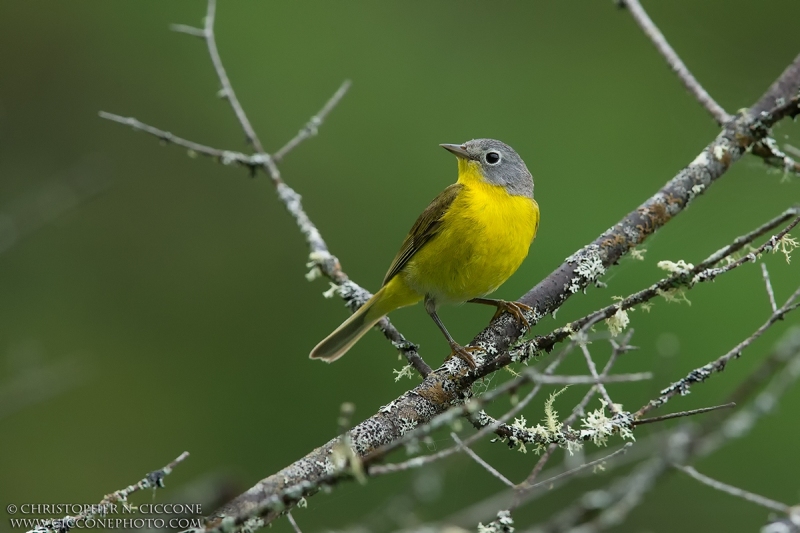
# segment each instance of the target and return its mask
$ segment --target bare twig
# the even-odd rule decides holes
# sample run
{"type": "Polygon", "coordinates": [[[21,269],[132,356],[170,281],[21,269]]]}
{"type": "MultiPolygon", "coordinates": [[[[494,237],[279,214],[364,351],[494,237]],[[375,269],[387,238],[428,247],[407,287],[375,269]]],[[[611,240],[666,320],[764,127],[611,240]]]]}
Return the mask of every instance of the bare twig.
{"type": "Polygon", "coordinates": [[[451,437],[463,451],[488,472],[509,487],[514,487],[514,483],[512,482],[501,473],[480,457],[460,440],[456,433],[450,432],[451,437]]]}
{"type": "Polygon", "coordinates": [[[790,510],[790,506],[750,492],[728,484],[716,480],[698,472],[695,468],[688,466],[675,465],[675,468],[682,471],[698,481],[715,489],[726,493],[733,496],[738,497],[766,508],[782,513],[789,514],[790,510]]]}
{"type": "Polygon", "coordinates": [[[769,274],[766,264],[762,262],[761,265],[762,274],[765,284],[772,311],[773,313],[777,312],[777,306],[772,285],[769,274]]]}
{"type": "Polygon", "coordinates": [[[597,369],[587,345],[584,342],[580,347],[586,361],[591,374],[595,381],[595,387],[600,394],[607,403],[609,408],[612,413],[616,413],[617,411],[603,383],[605,377],[601,378],[597,371],[597,369]]]}
{"type": "Polygon", "coordinates": [[[206,33],[204,29],[182,24],[171,24],[170,29],[178,33],[182,33],[204,39],[206,38],[206,33]]]}
{"type": "Polygon", "coordinates": [[[752,153],[762,158],[765,164],[780,170],[785,174],[800,175],[800,163],[793,159],[781,150],[773,137],[766,137],[752,147],[752,153]]]}
{"type": "Polygon", "coordinates": [[[620,0],[620,4],[628,8],[635,21],[653,44],[685,87],[712,116],[721,126],[732,118],[710,95],[701,85],[689,70],[648,15],[638,0],[620,0]]]}
{"type": "Polygon", "coordinates": [[[676,395],[687,395],[692,385],[705,381],[713,374],[723,371],[729,361],[739,357],[743,351],[747,347],[778,321],[783,319],[785,315],[797,308],[800,304],[794,303],[800,293],[800,287],[787,299],[785,304],[771,315],[766,322],[747,338],[741,342],[728,352],[715,360],[691,372],[685,377],[662,390],[658,398],[652,400],[640,408],[634,415],[637,420],[653,409],[663,405],[676,395]]]}
{"type": "Polygon", "coordinates": [[[291,511],[287,512],[287,518],[291,525],[295,533],[302,533],[302,532],[297,523],[293,517],[293,516],[291,511]]]}
{"type": "MultiPolygon", "coordinates": [[[[326,117],[341,100],[349,88],[350,82],[346,80],[313,118],[301,129],[299,133],[273,156],[265,151],[234,91],[221,60],[216,43],[214,29],[216,6],[215,0],[208,0],[207,13],[203,29],[182,25],[172,25],[171,30],[203,38],[206,42],[212,62],[222,87],[221,95],[228,100],[248,140],[257,153],[249,156],[240,152],[217,149],[178,137],[168,132],[143,123],[132,117],[128,118],[100,111],[100,116],[150,134],[167,143],[171,143],[188,149],[190,154],[197,153],[211,157],[223,164],[236,164],[246,167],[253,175],[260,168],[270,177],[277,190],[278,196],[294,219],[309,246],[312,271],[308,279],[313,279],[318,273],[322,273],[338,286],[338,293],[353,313],[373,295],[349,279],[342,269],[337,258],[330,253],[320,233],[303,209],[300,195],[283,181],[277,163],[305,139],[315,134],[326,117]]],[[[409,341],[384,316],[376,326],[416,371],[424,377],[431,373],[431,368],[420,356],[417,345],[409,341]]]]}
{"type": "Polygon", "coordinates": [[[733,408],[737,405],[733,402],[715,406],[714,406],[678,412],[660,416],[635,420],[633,424],[637,426],[650,423],[658,422],[671,419],[685,417],[723,409],[733,408]]]}
{"type": "Polygon", "coordinates": [[[136,483],[107,495],[96,506],[85,506],[85,511],[75,516],[67,516],[61,519],[43,520],[39,523],[38,528],[27,533],[59,533],[73,528],[80,522],[84,522],[110,510],[113,504],[125,502],[131,494],[146,489],[164,487],[164,478],[171,473],[174,468],[189,456],[189,452],[183,452],[178,457],[162,468],[149,473],[142,479],[136,483]]]}
{"type": "Polygon", "coordinates": [[[773,412],[780,399],[800,378],[800,327],[794,325],[786,332],[772,352],[755,371],[751,372],[728,398],[743,406],[724,419],[717,419],[705,432],[703,437],[695,448],[697,457],[705,457],[717,450],[723,445],[746,435],[753,429],[760,418],[773,412]],[[747,404],[742,405],[762,383],[768,379],[766,387],[747,404]]]}
{"type": "Polygon", "coordinates": [[[248,142],[255,150],[258,154],[263,155],[266,153],[258,137],[238,99],[230,82],[218,51],[214,31],[216,7],[216,0],[208,0],[207,7],[207,11],[204,24],[204,36],[212,63],[221,84],[220,96],[226,98],[230,104],[246,136],[248,142]]]}
{"type": "Polygon", "coordinates": [[[650,18],[638,0],[620,0],[621,4],[627,7],[636,22],[651,41],[684,86],[711,115],[718,124],[724,124],[732,118],[708,93],[692,74],[658,28],[650,18]]]}
{"type": "Polygon", "coordinates": [[[177,145],[187,149],[193,154],[199,154],[214,158],[220,163],[224,165],[238,164],[252,170],[261,167],[264,163],[264,157],[258,154],[249,155],[239,152],[227,150],[221,150],[194,142],[175,135],[171,133],[146,124],[132,117],[125,117],[111,113],[100,111],[99,117],[128,126],[138,131],[142,131],[156,137],[165,143],[177,145]]]}
{"type": "MultiPolygon", "coordinates": [[[[560,385],[572,385],[589,384],[602,386],[603,384],[610,383],[634,382],[652,379],[653,375],[651,372],[644,372],[623,374],[587,376],[577,375],[547,375],[539,374],[534,371],[531,379],[534,383],[560,385]]],[[[603,399],[610,401],[606,394],[603,399]]]]}
{"type": "Polygon", "coordinates": [[[273,159],[276,163],[281,161],[285,156],[302,142],[310,137],[317,135],[319,128],[332,110],[338,105],[349,89],[351,85],[350,80],[345,80],[340,87],[317,114],[313,116],[296,135],[273,155],[273,159]]]}
{"type": "Polygon", "coordinates": [[[514,498],[512,503],[509,509],[513,511],[521,504],[525,495],[538,484],[534,483],[540,473],[558,446],[555,444],[550,444],[536,463],[530,473],[525,480],[515,487],[514,498]]]}
{"type": "Polygon", "coordinates": [[[634,444],[629,442],[624,444],[621,448],[603,457],[583,464],[579,466],[546,479],[532,485],[525,487],[526,491],[532,490],[539,487],[549,485],[554,482],[567,477],[574,475],[587,468],[602,465],[602,464],[619,455],[627,453],[634,444]]]}

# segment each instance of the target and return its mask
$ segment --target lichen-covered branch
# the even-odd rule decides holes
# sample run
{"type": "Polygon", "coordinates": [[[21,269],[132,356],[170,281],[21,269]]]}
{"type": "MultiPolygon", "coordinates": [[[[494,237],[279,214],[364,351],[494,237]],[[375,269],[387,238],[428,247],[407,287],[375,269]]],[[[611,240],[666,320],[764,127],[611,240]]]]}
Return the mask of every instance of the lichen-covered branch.
{"type": "MultiPolygon", "coordinates": [[[[599,278],[630,250],[682,212],[698,195],[702,194],[757,142],[768,134],[770,126],[785,116],[796,116],[800,111],[797,104],[797,93],[800,88],[800,55],[750,111],[743,111],[726,123],[720,134],[685,168],[652,197],[591,243],[566,259],[564,263],[519,300],[534,309],[528,318],[531,325],[560,307],[570,296],[583,290],[599,278]]],[[[472,345],[484,349],[474,354],[480,368],[473,373],[457,358],[448,359],[443,366],[426,377],[421,384],[381,409],[350,432],[354,453],[361,458],[398,439],[421,424],[426,424],[454,403],[463,402],[474,380],[512,362],[506,351],[520,336],[525,329],[509,315],[502,315],[474,339],[472,345]]],[[[263,480],[208,519],[208,530],[227,529],[224,524],[235,518],[260,516],[266,524],[280,513],[264,509],[263,502],[291,487],[309,483],[315,484],[333,471],[331,453],[337,440],[333,440],[277,473],[263,480]]]]}
{"type": "Polygon", "coordinates": [[[162,468],[151,472],[138,482],[127,487],[108,494],[96,505],[89,507],[83,512],[74,516],[66,516],[60,519],[42,520],[36,528],[27,533],[65,533],[76,527],[82,529],[85,523],[99,515],[106,513],[111,508],[113,504],[126,503],[130,494],[146,489],[164,488],[164,478],[171,473],[174,468],[189,456],[189,452],[184,452],[178,457],[162,468]]]}
{"type": "Polygon", "coordinates": [[[694,369],[685,377],[673,383],[661,391],[659,396],[643,406],[636,412],[635,417],[640,418],[650,411],[665,404],[673,397],[677,395],[687,395],[694,384],[701,383],[716,373],[723,371],[731,360],[739,358],[744,350],[779,320],[783,319],[788,313],[800,307],[800,303],[796,303],[797,298],[800,297],[800,287],[787,299],[785,304],[770,315],[766,322],[751,335],[725,354],[701,367],[694,369]]]}
{"type": "MultiPolygon", "coordinates": [[[[646,288],[621,299],[616,303],[593,312],[547,334],[517,345],[509,355],[512,360],[518,359],[523,361],[542,351],[550,351],[554,345],[584,329],[587,324],[594,324],[602,320],[609,320],[615,317],[627,317],[624,313],[631,309],[659,296],[669,299],[679,299],[678,292],[692,287],[698,283],[712,281],[722,274],[728,272],[749,262],[754,262],[764,253],[778,251],[788,234],[800,221],[800,208],[790,208],[749,233],[736,238],[732,243],[713,253],[706,259],[695,266],[682,260],[677,262],[661,261],[658,265],[672,274],[646,288]],[[791,221],[788,225],[757,248],[753,248],[746,254],[736,259],[735,254],[764,234],[790,219],[791,221]],[[721,261],[727,261],[723,267],[716,267],[721,261]]],[[[771,285],[767,283],[768,294],[772,299],[771,285]]]]}

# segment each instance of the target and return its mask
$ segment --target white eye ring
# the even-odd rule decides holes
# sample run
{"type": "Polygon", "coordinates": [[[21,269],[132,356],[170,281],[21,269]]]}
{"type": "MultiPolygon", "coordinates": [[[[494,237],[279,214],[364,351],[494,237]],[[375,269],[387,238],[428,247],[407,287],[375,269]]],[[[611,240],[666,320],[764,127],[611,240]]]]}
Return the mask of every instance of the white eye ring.
{"type": "Polygon", "coordinates": [[[489,153],[488,151],[484,157],[484,159],[488,165],[496,165],[500,163],[502,159],[501,155],[499,152],[495,151],[490,151],[489,153]],[[489,156],[496,156],[496,160],[492,161],[489,160],[489,156]]]}

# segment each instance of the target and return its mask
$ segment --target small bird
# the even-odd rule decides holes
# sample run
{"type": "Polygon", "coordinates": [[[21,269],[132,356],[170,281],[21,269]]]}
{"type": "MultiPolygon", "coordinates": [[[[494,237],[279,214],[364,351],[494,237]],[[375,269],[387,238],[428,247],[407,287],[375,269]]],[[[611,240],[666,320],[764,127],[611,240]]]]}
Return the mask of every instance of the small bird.
{"type": "Polygon", "coordinates": [[[454,355],[464,360],[472,369],[476,366],[469,349],[457,344],[436,313],[441,304],[469,302],[496,306],[495,318],[504,312],[512,313],[518,320],[527,323],[524,313],[532,308],[518,302],[483,298],[494,291],[516,271],[527,255],[538,228],[540,218],[538,205],[534,198],[534,186],[532,176],[521,158],[511,147],[500,141],[489,139],[475,139],[462,144],[440,144],[458,158],[458,180],[437,196],[416,220],[389,269],[379,291],[340,326],[311,351],[310,358],[333,362],[342,356],[373,326],[384,316],[396,309],[423,301],[426,310],[446,338],[454,355]]]}

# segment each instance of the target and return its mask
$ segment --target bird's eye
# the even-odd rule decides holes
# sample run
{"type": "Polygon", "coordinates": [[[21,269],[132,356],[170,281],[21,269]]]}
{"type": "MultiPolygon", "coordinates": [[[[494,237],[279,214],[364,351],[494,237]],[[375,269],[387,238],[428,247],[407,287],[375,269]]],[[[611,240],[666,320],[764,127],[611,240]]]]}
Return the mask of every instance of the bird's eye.
{"type": "Polygon", "coordinates": [[[491,151],[486,154],[485,159],[488,164],[493,165],[497,164],[500,161],[501,157],[499,153],[494,151],[491,151]]]}

